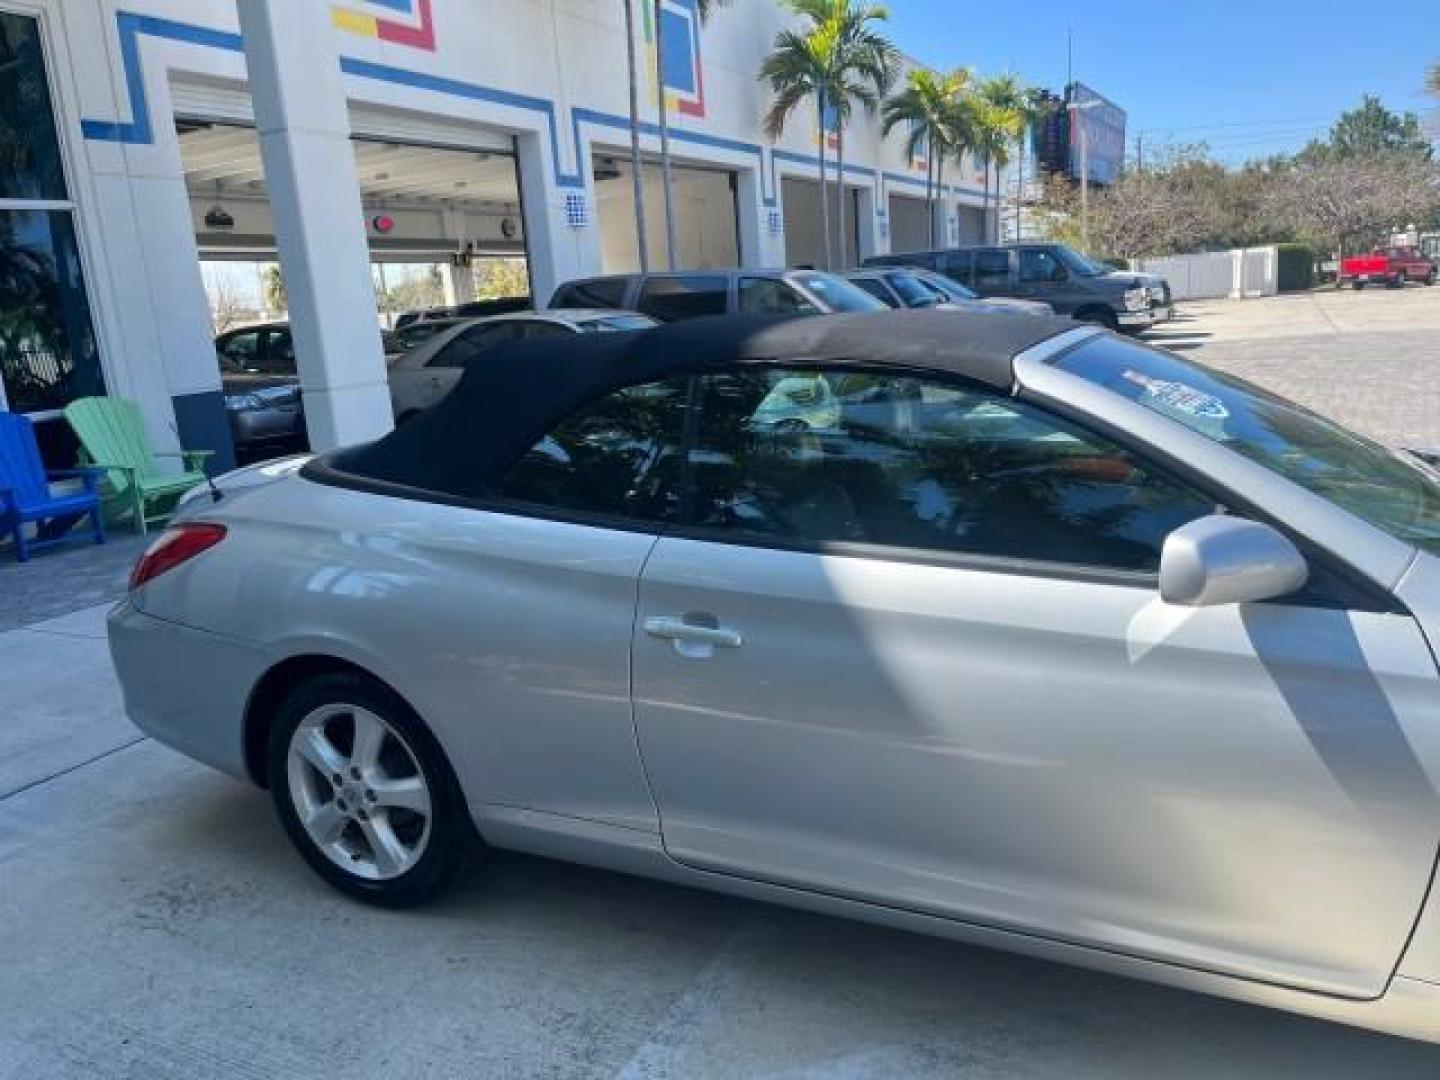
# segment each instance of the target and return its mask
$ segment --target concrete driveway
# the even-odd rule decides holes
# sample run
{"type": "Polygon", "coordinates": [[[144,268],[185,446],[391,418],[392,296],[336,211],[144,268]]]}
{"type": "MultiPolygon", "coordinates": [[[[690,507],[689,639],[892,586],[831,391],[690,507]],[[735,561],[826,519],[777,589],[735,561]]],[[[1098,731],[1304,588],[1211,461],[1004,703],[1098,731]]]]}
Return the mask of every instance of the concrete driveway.
{"type": "MultiPolygon", "coordinates": [[[[137,543],[120,537],[120,548],[52,553],[24,568],[0,564],[0,1078],[393,1077],[656,1077],[1275,1078],[1440,1078],[1440,1048],[1004,954],[540,860],[502,855],[471,871],[443,904],[402,915],[364,908],[326,889],[291,852],[264,794],[202,768],[141,737],[123,717],[102,635],[103,597],[117,595],[137,543]]],[[[1440,445],[1440,290],[1406,290],[1187,307],[1183,318],[1153,336],[1299,397],[1353,411],[1352,421],[1391,441],[1425,435],[1440,445]],[[1379,315],[1344,330],[1352,299],[1383,312],[1411,311],[1391,327],[1379,315]]]]}

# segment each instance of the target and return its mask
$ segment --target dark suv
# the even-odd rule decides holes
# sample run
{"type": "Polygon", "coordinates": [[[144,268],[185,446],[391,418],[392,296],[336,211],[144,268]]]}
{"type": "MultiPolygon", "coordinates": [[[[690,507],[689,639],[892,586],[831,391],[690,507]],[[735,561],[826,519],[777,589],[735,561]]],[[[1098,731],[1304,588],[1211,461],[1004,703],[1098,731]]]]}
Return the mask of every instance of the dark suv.
{"type": "Polygon", "coordinates": [[[609,275],[561,284],[550,301],[550,308],[604,308],[637,311],[663,323],[708,315],[743,313],[785,315],[884,311],[886,306],[850,282],[835,274],[809,270],[700,270],[677,272],[609,275]]]}
{"type": "Polygon", "coordinates": [[[1164,280],[1155,276],[1118,271],[1085,258],[1063,245],[1050,243],[1026,243],[1014,245],[963,248],[877,256],[865,260],[866,265],[909,265],[935,270],[962,283],[983,297],[1009,297],[1047,302],[1059,314],[1135,333],[1171,317],[1170,290],[1164,280]]]}

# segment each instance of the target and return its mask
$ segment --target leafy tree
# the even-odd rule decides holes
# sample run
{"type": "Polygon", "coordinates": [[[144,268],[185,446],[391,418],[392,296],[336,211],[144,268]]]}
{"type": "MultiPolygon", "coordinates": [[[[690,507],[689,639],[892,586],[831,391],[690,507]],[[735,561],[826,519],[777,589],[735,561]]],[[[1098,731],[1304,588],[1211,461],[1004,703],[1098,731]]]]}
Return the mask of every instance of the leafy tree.
{"type": "Polygon", "coordinates": [[[1426,84],[1427,92],[1433,96],[1440,97],[1440,60],[1436,60],[1430,67],[1427,73],[1426,84]]]}
{"type": "Polygon", "coordinates": [[[530,290],[528,270],[524,259],[514,258],[488,260],[484,266],[484,273],[477,285],[478,299],[492,299],[527,295],[530,290]]]}
{"type": "MultiPolygon", "coordinates": [[[[857,104],[872,112],[890,86],[899,57],[896,48],[871,25],[889,18],[885,7],[857,3],[853,0],[788,0],[788,6],[806,21],[800,29],[784,29],[777,34],[774,47],[761,66],[760,81],[768,83],[774,97],[762,124],[768,139],[779,139],[789,118],[802,103],[814,101],[819,129],[820,217],[826,268],[833,269],[826,156],[827,122],[833,114],[837,129],[837,172],[840,197],[843,201],[844,128],[857,104]]],[[[844,260],[843,212],[838,245],[842,264],[844,260]]]]}
{"type": "Polygon", "coordinates": [[[1440,201],[1440,170],[1429,160],[1410,155],[1365,159],[1336,157],[1298,160],[1279,174],[1264,196],[1264,207],[1276,225],[1287,226],[1294,236],[1345,254],[1381,242],[1397,228],[1431,215],[1440,201]]]}
{"type": "Polygon", "coordinates": [[[288,311],[288,298],[282,270],[278,263],[265,264],[262,274],[262,286],[265,303],[272,315],[288,311]]]}
{"type": "Polygon", "coordinates": [[[1433,148],[1414,113],[1395,114],[1374,95],[1365,95],[1360,105],[1342,114],[1332,127],[1325,141],[1313,140],[1296,156],[1301,163],[1325,160],[1372,160],[1378,157],[1411,157],[1429,161],[1433,156],[1433,148]]]}

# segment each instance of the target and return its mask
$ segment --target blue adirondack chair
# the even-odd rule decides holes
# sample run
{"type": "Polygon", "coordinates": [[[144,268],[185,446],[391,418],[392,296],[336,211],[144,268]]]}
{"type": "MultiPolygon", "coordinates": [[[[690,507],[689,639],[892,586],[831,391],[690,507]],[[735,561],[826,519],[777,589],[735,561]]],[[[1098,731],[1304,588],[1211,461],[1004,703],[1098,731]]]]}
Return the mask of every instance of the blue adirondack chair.
{"type": "Polygon", "coordinates": [[[32,550],[64,542],[68,530],[87,514],[92,522],[90,534],[97,545],[106,542],[98,485],[104,469],[84,468],[45,472],[31,422],[27,417],[0,411],[0,532],[9,531],[13,537],[18,561],[25,561],[32,550]],[[83,490],[54,494],[49,481],[63,478],[80,478],[84,485],[83,490]],[[25,526],[34,523],[37,536],[27,540],[25,526]]]}

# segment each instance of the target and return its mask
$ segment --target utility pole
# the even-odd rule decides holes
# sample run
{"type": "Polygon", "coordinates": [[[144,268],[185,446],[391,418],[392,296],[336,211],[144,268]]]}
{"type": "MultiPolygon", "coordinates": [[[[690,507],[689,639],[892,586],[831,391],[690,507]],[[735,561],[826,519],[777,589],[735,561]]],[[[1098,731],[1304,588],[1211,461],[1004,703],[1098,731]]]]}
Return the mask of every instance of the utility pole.
{"type": "Polygon", "coordinates": [[[1143,172],[1143,140],[1144,142],[1143,131],[1136,134],[1136,172],[1143,172]]]}
{"type": "Polygon", "coordinates": [[[1075,101],[1072,84],[1070,98],[1066,105],[1070,113],[1070,133],[1073,137],[1078,132],[1080,155],[1081,217],[1081,235],[1083,254],[1089,254],[1089,209],[1088,140],[1084,124],[1080,122],[1078,114],[1081,110],[1097,107],[1103,104],[1099,98],[1093,98],[1084,102],[1075,101]]]}

